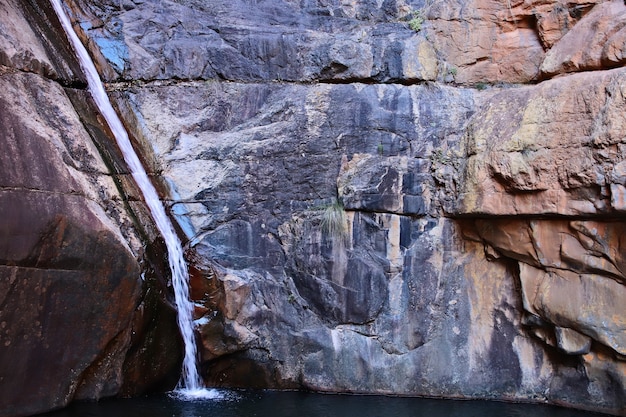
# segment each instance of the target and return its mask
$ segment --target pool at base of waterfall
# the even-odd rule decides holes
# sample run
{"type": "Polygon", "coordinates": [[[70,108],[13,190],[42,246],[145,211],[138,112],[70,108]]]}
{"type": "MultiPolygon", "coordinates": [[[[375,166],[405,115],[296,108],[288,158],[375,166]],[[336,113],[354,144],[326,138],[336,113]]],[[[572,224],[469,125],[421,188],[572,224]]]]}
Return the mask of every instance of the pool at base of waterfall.
{"type": "Polygon", "coordinates": [[[210,397],[196,400],[180,400],[176,394],[150,396],[131,399],[110,399],[97,402],[76,402],[65,409],[40,415],[40,417],[251,417],[461,417],[511,417],[515,416],[552,417],[601,417],[605,415],[547,405],[510,403],[476,400],[448,400],[366,395],[325,394],[289,391],[230,390],[214,389],[210,397]]]}

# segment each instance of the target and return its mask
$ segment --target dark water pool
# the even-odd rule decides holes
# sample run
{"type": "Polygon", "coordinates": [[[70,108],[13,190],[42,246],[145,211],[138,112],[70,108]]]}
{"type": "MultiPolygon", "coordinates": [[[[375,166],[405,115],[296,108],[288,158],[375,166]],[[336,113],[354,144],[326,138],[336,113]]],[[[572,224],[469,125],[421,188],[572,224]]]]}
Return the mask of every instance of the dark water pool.
{"type": "Polygon", "coordinates": [[[484,401],[463,401],[371,396],[318,394],[301,392],[251,391],[235,391],[219,390],[217,399],[207,400],[181,401],[166,395],[129,399],[104,400],[99,402],[76,403],[65,409],[40,415],[40,417],[235,417],[422,417],[572,417],[606,416],[604,415],[544,405],[512,404],[484,401]]]}

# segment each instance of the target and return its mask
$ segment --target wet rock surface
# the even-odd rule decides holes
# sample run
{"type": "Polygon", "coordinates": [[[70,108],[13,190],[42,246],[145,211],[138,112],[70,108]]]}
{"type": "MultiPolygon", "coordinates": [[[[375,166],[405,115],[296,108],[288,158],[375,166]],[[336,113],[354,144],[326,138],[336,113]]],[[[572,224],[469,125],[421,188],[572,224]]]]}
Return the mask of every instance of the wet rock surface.
{"type": "MultiPolygon", "coordinates": [[[[209,385],[262,387],[549,402],[624,415],[625,386],[622,233],[626,169],[624,165],[623,21],[625,5],[620,1],[466,1],[302,2],[92,1],[71,1],[72,11],[107,80],[110,93],[143,146],[143,155],[151,170],[169,187],[169,206],[187,240],[203,373],[209,385]]],[[[145,361],[138,352],[131,363],[145,361]]]]}
{"type": "Polygon", "coordinates": [[[77,64],[49,7],[40,3],[9,1],[1,4],[0,67],[0,117],[2,152],[0,163],[0,294],[0,416],[30,415],[65,406],[74,399],[96,399],[121,393],[137,394],[175,381],[180,352],[174,313],[166,303],[165,277],[159,257],[163,255],[142,203],[135,202],[135,212],[129,210],[128,199],[137,199],[137,193],[124,174],[120,158],[104,159],[102,155],[117,153],[88,98],[77,64]],[[137,360],[136,351],[156,352],[149,362],[137,360]],[[152,246],[147,253],[143,246],[149,242],[152,246]],[[126,193],[120,191],[123,182],[126,193]]]}

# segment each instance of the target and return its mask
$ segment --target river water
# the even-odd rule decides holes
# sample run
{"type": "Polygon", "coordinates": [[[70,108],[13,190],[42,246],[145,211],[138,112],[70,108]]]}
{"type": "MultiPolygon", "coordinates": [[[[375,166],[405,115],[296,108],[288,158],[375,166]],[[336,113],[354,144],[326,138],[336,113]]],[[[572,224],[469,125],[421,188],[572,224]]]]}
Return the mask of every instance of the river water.
{"type": "Polygon", "coordinates": [[[168,395],[163,395],[131,399],[104,400],[99,402],[76,403],[65,409],[55,412],[44,414],[39,417],[258,417],[591,417],[607,417],[603,414],[592,413],[552,406],[527,404],[511,404],[488,401],[464,401],[390,397],[384,396],[334,395],[301,392],[212,390],[215,398],[192,401],[182,401],[168,395]]]}

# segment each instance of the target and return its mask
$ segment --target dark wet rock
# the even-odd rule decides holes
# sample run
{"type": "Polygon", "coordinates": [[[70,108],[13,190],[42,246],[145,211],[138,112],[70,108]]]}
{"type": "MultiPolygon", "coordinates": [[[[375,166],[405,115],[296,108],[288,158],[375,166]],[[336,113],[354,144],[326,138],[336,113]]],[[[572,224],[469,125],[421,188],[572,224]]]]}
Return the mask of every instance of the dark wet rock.
{"type": "Polygon", "coordinates": [[[155,231],[141,202],[134,203],[135,211],[130,211],[126,200],[137,198],[137,191],[125,177],[119,153],[101,124],[85,91],[62,86],[84,87],[77,64],[48,5],[37,2],[10,2],[1,5],[3,30],[0,36],[0,139],[3,151],[0,157],[0,214],[3,219],[0,229],[0,413],[6,416],[29,415],[65,406],[74,399],[96,399],[123,393],[138,394],[150,389],[164,388],[176,381],[181,356],[174,312],[167,302],[166,277],[162,264],[163,247],[155,239],[155,231]],[[148,351],[154,354],[148,362],[144,359],[148,351]],[[102,159],[106,154],[116,154],[116,158],[102,159]],[[119,184],[126,184],[123,193],[119,184]],[[152,246],[146,251],[143,244],[152,246]]]}

